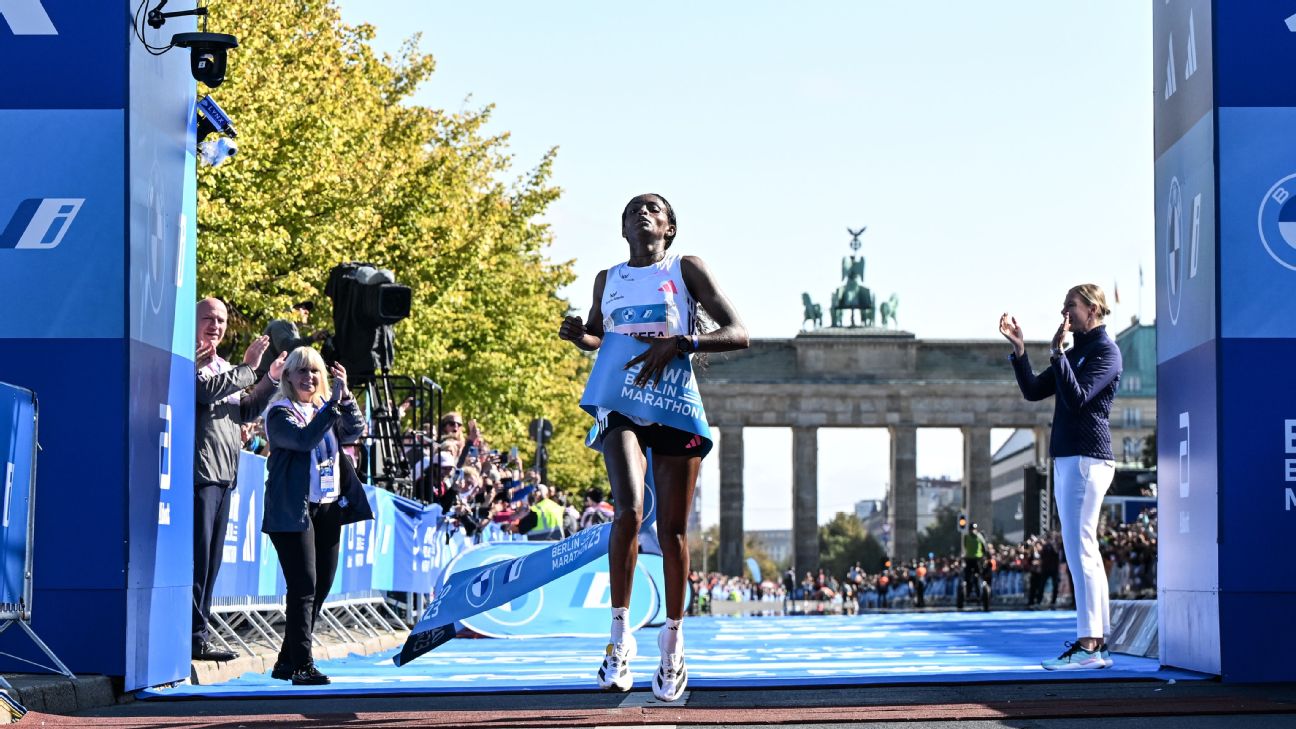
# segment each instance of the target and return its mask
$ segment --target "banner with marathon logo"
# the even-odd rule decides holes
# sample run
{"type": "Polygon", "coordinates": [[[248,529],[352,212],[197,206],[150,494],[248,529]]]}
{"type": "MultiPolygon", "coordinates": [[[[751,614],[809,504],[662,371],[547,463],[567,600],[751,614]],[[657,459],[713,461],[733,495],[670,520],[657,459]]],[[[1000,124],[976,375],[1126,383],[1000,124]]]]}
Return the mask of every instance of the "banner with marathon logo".
{"type": "MultiPolygon", "coordinates": [[[[458,631],[458,621],[515,601],[533,591],[578,570],[586,565],[607,555],[613,522],[606,522],[583,530],[561,541],[550,543],[528,554],[450,574],[436,590],[433,600],[411,632],[401,652],[392,658],[399,667],[454,638],[458,631]]],[[[652,475],[650,451],[644,494],[644,513],[639,535],[640,552],[661,555],[655,529],[656,499],[652,475]]]]}
{"type": "MultiPolygon", "coordinates": [[[[689,358],[678,357],[671,360],[658,382],[644,388],[634,384],[642,364],[625,370],[624,365],[647,349],[648,345],[630,336],[610,332],[603,337],[599,353],[580,402],[582,408],[598,419],[600,408],[696,434],[702,439],[700,454],[705,458],[714,444],[689,358]]],[[[600,426],[597,422],[587,439],[587,445],[598,449],[598,430],[600,426]]]]}
{"type": "MultiPolygon", "coordinates": [[[[612,522],[591,527],[533,553],[451,574],[441,585],[400,653],[392,658],[396,665],[404,665],[452,639],[458,633],[458,621],[512,602],[538,588],[571,573],[607,554],[612,522]]],[[[688,358],[677,358],[671,361],[659,382],[646,388],[633,385],[639,366],[626,370],[623,365],[648,347],[632,337],[613,333],[605,336],[581,401],[581,407],[596,417],[600,407],[693,433],[704,439],[701,452],[704,456],[712,446],[709,428],[688,358]]],[[[655,487],[652,482],[651,451],[645,486],[643,519],[640,532],[640,548],[644,553],[661,554],[655,528],[655,487]]]]}

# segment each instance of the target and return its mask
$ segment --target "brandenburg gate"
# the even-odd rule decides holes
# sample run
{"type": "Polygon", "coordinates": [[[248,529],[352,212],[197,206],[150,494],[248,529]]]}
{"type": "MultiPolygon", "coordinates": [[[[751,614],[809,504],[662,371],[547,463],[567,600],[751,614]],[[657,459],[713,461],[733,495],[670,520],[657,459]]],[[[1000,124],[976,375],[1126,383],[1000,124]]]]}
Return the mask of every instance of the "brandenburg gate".
{"type": "MultiPolygon", "coordinates": [[[[820,427],[887,428],[891,439],[889,510],[893,558],[904,560],[916,557],[917,539],[916,429],[921,428],[960,428],[964,437],[964,505],[971,518],[989,524],[991,511],[991,428],[1027,428],[1035,430],[1037,448],[1046,448],[1054,401],[1028,402],[1020,394],[1007,355],[1010,346],[1004,341],[921,340],[906,332],[872,328],[834,328],[802,333],[792,339],[755,339],[748,350],[713,356],[697,377],[712,427],[719,429],[720,511],[719,570],[726,575],[743,573],[744,427],[789,427],[792,431],[794,564],[798,574],[819,568],[817,497],[817,438],[820,427]]],[[[1033,363],[1047,362],[1047,343],[1035,343],[1027,347],[1033,363]]]]}
{"type": "MultiPolygon", "coordinates": [[[[804,321],[815,328],[790,339],[753,340],[748,350],[710,356],[697,375],[711,426],[720,430],[720,519],[719,570],[726,575],[743,574],[744,427],[790,427],[793,437],[793,563],[798,574],[819,569],[817,502],[817,437],[820,427],[888,428],[891,444],[888,522],[892,536],[891,557],[905,561],[917,556],[917,511],[916,432],[918,428],[960,428],[964,441],[963,504],[971,519],[991,523],[991,428],[1034,429],[1038,463],[1045,462],[1053,400],[1031,403],[1022,398],[1007,356],[1010,346],[1004,341],[921,340],[897,328],[898,295],[879,303],[865,283],[865,259],[859,252],[864,227],[849,231],[851,254],[841,259],[841,285],[830,294],[831,326],[822,329],[822,308],[803,293],[804,321]]],[[[1027,345],[1033,363],[1048,363],[1046,342],[1027,345]]]]}

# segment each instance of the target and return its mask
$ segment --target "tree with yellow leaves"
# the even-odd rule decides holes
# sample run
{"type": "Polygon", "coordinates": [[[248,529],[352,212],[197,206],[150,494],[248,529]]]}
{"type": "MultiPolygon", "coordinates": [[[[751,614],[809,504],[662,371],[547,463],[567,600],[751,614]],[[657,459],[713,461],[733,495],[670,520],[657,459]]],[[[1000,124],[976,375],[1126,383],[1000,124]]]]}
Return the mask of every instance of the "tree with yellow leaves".
{"type": "Polygon", "coordinates": [[[346,25],[331,0],[275,2],[228,0],[211,6],[213,24],[238,36],[241,46],[230,54],[227,79],[218,92],[221,103],[237,120],[240,154],[230,163],[199,171],[199,291],[231,301],[256,331],[297,300],[325,301],[323,290],[331,267],[345,261],[366,261],[392,270],[413,292],[412,316],[396,325],[396,372],[430,376],[444,386],[448,405],[482,421],[495,444],[524,443],[529,420],[543,415],[555,423],[549,477],[560,487],[583,487],[603,479],[597,455],[582,446],[589,419],[576,405],[591,362],[556,338],[556,329],[569,306],[556,292],[574,278],[570,262],[554,263],[545,257],[552,233],[539,219],[560,191],[550,183],[554,149],[525,174],[515,174],[506,136],[484,133],[492,107],[452,113],[407,103],[411,94],[434,70],[433,56],[417,51],[417,37],[406,42],[396,57],[372,51],[373,27],[346,25]]]}

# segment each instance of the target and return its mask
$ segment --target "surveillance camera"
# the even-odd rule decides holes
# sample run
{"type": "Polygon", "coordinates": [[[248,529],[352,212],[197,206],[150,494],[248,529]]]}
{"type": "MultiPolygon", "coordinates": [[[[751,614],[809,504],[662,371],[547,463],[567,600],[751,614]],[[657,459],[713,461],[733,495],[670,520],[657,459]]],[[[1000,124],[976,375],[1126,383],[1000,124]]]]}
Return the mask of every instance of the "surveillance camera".
{"type": "Polygon", "coordinates": [[[199,146],[199,160],[203,165],[215,167],[219,166],[229,158],[235,155],[238,149],[236,140],[222,136],[213,140],[202,142],[199,146]]]}
{"type": "Polygon", "coordinates": [[[225,75],[227,50],[238,47],[237,38],[232,35],[216,33],[193,32],[175,34],[172,39],[173,46],[189,48],[191,52],[191,73],[195,79],[212,88],[219,86],[223,82],[225,75]]]}

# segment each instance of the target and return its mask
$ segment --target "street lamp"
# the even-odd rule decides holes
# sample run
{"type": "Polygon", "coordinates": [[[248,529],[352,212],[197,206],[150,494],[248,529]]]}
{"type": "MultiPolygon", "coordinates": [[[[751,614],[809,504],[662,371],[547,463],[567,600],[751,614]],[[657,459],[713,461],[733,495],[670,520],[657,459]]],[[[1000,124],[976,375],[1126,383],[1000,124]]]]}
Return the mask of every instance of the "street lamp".
{"type": "Polygon", "coordinates": [[[708,558],[709,546],[712,541],[711,535],[704,535],[703,540],[703,574],[704,578],[709,573],[707,568],[708,558]]]}

